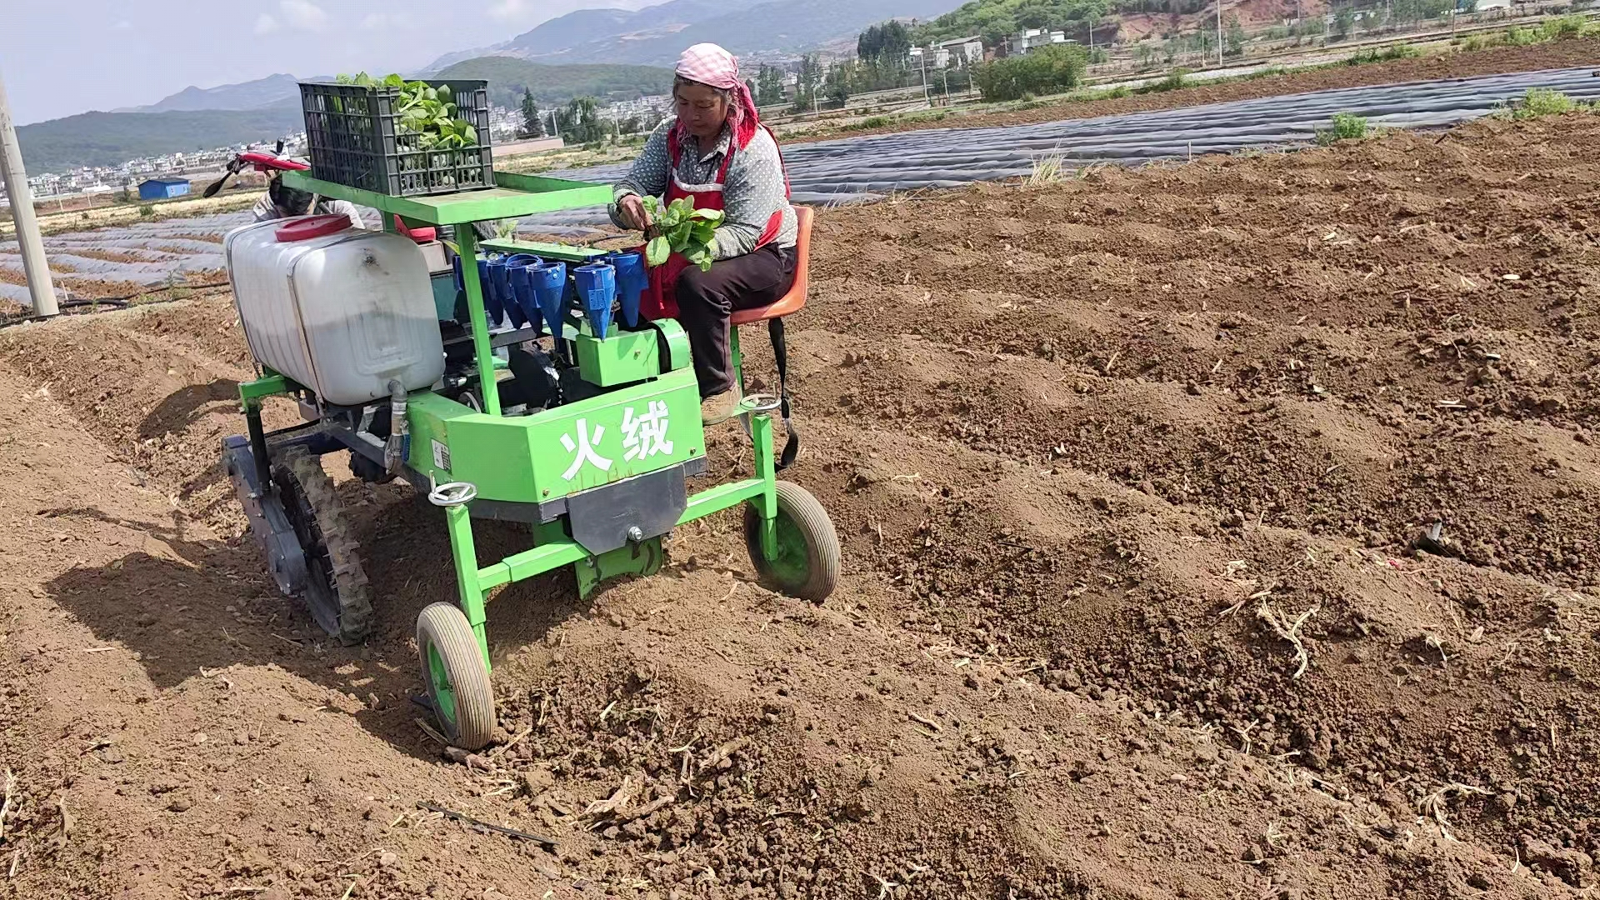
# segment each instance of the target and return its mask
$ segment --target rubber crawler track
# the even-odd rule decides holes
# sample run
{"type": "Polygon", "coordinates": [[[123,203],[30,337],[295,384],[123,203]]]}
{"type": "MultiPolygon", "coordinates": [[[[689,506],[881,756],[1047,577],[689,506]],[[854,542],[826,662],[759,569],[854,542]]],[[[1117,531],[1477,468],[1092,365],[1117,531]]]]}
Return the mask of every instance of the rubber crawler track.
{"type": "Polygon", "coordinates": [[[319,458],[303,452],[293,452],[280,459],[300,485],[315,517],[333,573],[339,610],[339,637],[345,645],[360,643],[370,634],[374,621],[370,585],[359,557],[358,546],[340,500],[319,458]]]}

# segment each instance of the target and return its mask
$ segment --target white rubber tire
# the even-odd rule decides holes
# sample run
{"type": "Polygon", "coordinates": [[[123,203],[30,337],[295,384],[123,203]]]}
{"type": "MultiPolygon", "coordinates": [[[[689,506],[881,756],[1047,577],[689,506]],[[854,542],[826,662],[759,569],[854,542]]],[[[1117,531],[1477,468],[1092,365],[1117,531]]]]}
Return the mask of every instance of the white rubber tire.
{"type": "Polygon", "coordinates": [[[471,626],[458,606],[441,602],[429,605],[418,615],[416,636],[423,677],[436,712],[435,717],[444,735],[455,747],[475,752],[490,742],[496,723],[495,703],[488,669],[471,626]]]}

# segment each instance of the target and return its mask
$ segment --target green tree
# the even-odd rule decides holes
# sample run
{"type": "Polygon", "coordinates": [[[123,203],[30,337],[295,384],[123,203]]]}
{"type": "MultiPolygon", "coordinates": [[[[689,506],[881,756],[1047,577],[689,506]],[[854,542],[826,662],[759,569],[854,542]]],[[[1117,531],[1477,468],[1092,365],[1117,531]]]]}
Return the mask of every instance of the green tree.
{"type": "Polygon", "coordinates": [[[1333,27],[1335,39],[1343,41],[1348,38],[1354,26],[1354,9],[1348,5],[1338,9],[1335,14],[1333,27]]]}
{"type": "Polygon", "coordinates": [[[1108,13],[1111,5],[1105,0],[1077,0],[1066,12],[1066,16],[1069,21],[1075,23],[1081,22],[1084,26],[1084,42],[1093,48],[1096,43],[1095,31],[1100,22],[1108,13]]]}
{"type": "Polygon", "coordinates": [[[971,87],[971,77],[969,69],[953,56],[939,76],[939,88],[947,96],[952,93],[964,92],[971,87]]]}
{"type": "Polygon", "coordinates": [[[1226,19],[1225,24],[1226,28],[1225,39],[1226,43],[1225,52],[1227,56],[1243,56],[1246,33],[1236,16],[1230,14],[1226,19]]]}
{"type": "Polygon", "coordinates": [[[823,96],[829,105],[835,108],[843,108],[846,104],[851,93],[853,66],[849,63],[838,63],[829,67],[823,86],[823,96]]]}
{"type": "Polygon", "coordinates": [[[521,113],[523,120],[523,134],[533,137],[544,137],[544,127],[542,118],[531,89],[525,89],[521,104],[521,113]]]}
{"type": "Polygon", "coordinates": [[[1080,46],[1050,45],[1021,56],[1005,57],[974,68],[973,78],[984,100],[1016,100],[1026,95],[1061,92],[1077,87],[1081,82],[1086,66],[1086,54],[1080,46]]]}
{"type": "Polygon", "coordinates": [[[904,23],[897,21],[891,21],[878,25],[870,26],[858,36],[857,55],[863,62],[884,63],[902,67],[906,64],[907,55],[912,45],[911,33],[904,23]]]}
{"type": "Polygon", "coordinates": [[[756,81],[755,100],[758,106],[771,106],[782,102],[783,86],[783,73],[781,69],[772,66],[762,65],[759,70],[756,81]]]}
{"type": "Polygon", "coordinates": [[[815,105],[817,94],[823,79],[823,71],[818,57],[814,54],[807,54],[802,57],[797,75],[797,81],[794,105],[796,111],[808,111],[815,105]]]}
{"type": "Polygon", "coordinates": [[[610,124],[601,120],[598,111],[598,100],[592,97],[578,97],[570,101],[557,115],[559,127],[563,137],[567,142],[581,144],[590,143],[604,139],[610,130],[610,124]]]}

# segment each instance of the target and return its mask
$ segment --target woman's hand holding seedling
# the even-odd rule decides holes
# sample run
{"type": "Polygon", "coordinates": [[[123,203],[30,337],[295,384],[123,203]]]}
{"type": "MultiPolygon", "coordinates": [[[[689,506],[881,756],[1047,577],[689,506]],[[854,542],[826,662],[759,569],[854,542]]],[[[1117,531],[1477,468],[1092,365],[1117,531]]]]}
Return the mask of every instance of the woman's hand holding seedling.
{"type": "Polygon", "coordinates": [[[646,197],[642,199],[642,208],[648,218],[646,234],[649,239],[645,252],[647,264],[652,267],[663,265],[672,253],[679,253],[703,271],[709,271],[713,261],[712,247],[716,228],[724,219],[723,210],[695,209],[692,196],[680,198],[663,207],[656,197],[646,197]]]}
{"type": "Polygon", "coordinates": [[[650,214],[646,209],[639,195],[629,194],[623,197],[617,202],[619,218],[623,226],[633,230],[646,231],[652,226],[652,220],[650,214]]]}

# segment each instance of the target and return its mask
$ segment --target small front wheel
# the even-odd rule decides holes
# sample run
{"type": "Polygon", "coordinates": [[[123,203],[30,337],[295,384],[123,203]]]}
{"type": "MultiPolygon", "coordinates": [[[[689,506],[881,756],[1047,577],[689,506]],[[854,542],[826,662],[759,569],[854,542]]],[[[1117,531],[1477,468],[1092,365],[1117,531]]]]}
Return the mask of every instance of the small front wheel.
{"type": "Polygon", "coordinates": [[[817,499],[802,487],[791,482],[777,481],[775,485],[777,501],[775,554],[770,560],[763,551],[761,539],[763,517],[753,504],[745,505],[744,528],[747,547],[753,563],[763,579],[788,595],[818,603],[823,601],[834,591],[841,565],[841,549],[834,527],[825,509],[817,499]]]}
{"type": "Polygon", "coordinates": [[[472,628],[459,608],[453,604],[440,602],[429,605],[418,615],[416,635],[423,674],[442,734],[455,746],[471,752],[480,749],[490,741],[495,725],[495,707],[488,668],[472,628]]]}

